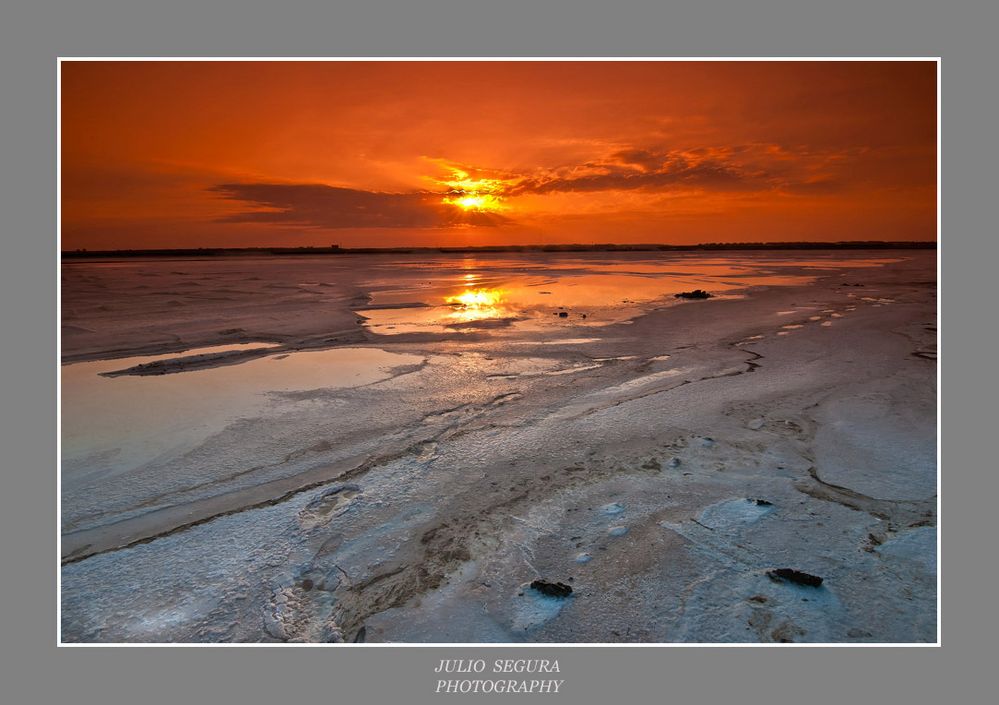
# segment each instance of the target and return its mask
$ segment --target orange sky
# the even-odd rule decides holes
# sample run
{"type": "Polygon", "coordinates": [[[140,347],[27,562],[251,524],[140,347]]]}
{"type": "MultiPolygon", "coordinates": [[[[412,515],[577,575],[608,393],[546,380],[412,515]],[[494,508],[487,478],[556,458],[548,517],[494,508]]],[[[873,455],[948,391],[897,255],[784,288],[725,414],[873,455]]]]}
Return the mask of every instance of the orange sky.
{"type": "Polygon", "coordinates": [[[64,249],[330,245],[367,246],[628,242],[690,243],[795,240],[933,240],[935,236],[936,64],[925,62],[66,62],[62,63],[62,232],[64,249]]]}

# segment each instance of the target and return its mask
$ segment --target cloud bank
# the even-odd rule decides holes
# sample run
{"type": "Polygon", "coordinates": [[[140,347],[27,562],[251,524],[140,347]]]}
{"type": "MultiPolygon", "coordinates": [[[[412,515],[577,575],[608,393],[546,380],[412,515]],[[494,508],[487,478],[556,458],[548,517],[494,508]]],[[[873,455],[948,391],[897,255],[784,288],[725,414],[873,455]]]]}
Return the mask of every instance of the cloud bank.
{"type": "Polygon", "coordinates": [[[238,223],[267,223],[331,229],[358,228],[441,228],[461,225],[498,226],[508,221],[499,214],[463,210],[441,203],[441,195],[425,192],[403,193],[377,192],[318,184],[224,183],[208,189],[226,199],[247,203],[252,209],[222,217],[219,222],[238,223]]]}

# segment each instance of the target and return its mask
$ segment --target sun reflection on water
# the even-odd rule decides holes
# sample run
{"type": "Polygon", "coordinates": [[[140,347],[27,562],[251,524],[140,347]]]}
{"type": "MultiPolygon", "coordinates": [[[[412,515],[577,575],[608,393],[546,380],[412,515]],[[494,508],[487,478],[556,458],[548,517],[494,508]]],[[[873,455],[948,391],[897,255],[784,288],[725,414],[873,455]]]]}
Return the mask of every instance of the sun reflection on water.
{"type": "Polygon", "coordinates": [[[452,311],[450,317],[463,322],[497,318],[509,315],[509,311],[504,302],[506,291],[496,288],[468,288],[458,294],[445,297],[444,302],[451,307],[452,311]]]}

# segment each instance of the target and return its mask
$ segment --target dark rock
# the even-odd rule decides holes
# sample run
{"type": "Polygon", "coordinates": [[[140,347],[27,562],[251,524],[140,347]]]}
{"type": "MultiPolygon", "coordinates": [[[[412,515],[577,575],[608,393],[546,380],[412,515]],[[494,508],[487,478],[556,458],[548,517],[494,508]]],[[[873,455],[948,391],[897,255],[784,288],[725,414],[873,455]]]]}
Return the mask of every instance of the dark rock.
{"type": "Polygon", "coordinates": [[[707,299],[712,297],[712,294],[700,289],[697,289],[689,292],[683,292],[675,294],[675,298],[692,299],[707,299]]]}
{"type": "Polygon", "coordinates": [[[564,311],[562,311],[558,313],[558,316],[561,318],[567,318],[568,316],[568,312],[564,311]]]}
{"type": "Polygon", "coordinates": [[[798,584],[813,587],[817,587],[821,586],[823,582],[823,578],[793,569],[785,568],[781,568],[768,571],[767,575],[773,580],[779,581],[784,580],[798,584]]]}
{"type": "Polygon", "coordinates": [[[306,578],[301,582],[301,586],[304,591],[311,591],[314,586],[313,580],[306,578]]]}
{"type": "Polygon", "coordinates": [[[551,582],[538,579],[531,582],[531,587],[545,595],[553,597],[564,598],[569,596],[573,591],[571,586],[560,582],[551,582]]]}
{"type": "Polygon", "coordinates": [[[771,506],[774,504],[773,503],[767,500],[758,498],[758,499],[753,500],[757,506],[771,506]]]}
{"type": "Polygon", "coordinates": [[[366,627],[362,626],[357,632],[353,641],[355,643],[364,643],[366,635],[366,627]]]}

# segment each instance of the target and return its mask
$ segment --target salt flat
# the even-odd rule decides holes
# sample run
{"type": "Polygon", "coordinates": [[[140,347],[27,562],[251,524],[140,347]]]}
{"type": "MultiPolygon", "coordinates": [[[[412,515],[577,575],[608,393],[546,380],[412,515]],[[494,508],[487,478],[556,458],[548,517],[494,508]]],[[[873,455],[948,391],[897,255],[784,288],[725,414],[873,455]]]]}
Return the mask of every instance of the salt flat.
{"type": "Polygon", "coordinates": [[[352,641],[363,625],[367,641],[464,642],[934,641],[936,637],[936,477],[935,252],[900,250],[859,252],[780,252],[281,257],[64,263],[63,271],[62,639],[69,641],[352,641]],[[820,589],[774,581],[766,572],[784,566],[824,577],[820,589]],[[528,586],[538,578],[572,585],[569,598],[544,597],[528,586]],[[708,301],[678,301],[673,294],[699,287],[717,294],[708,301]]]}

